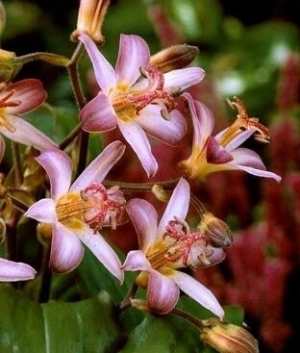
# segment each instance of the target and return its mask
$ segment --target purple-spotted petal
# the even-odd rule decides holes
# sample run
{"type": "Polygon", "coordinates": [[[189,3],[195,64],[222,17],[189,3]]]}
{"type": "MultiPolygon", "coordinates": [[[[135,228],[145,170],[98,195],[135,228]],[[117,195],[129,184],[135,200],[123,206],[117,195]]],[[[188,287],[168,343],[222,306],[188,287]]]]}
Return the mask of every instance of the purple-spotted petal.
{"type": "Polygon", "coordinates": [[[223,309],[212,292],[195,279],[185,273],[178,271],[174,271],[172,278],[181,290],[185,293],[204,307],[209,310],[217,316],[222,319],[224,315],[224,311],[223,309]]]}
{"type": "Polygon", "coordinates": [[[151,265],[147,259],[143,251],[141,250],[133,250],[128,253],[125,260],[123,266],[122,264],[122,269],[125,271],[150,271],[151,269],[151,265]]]}
{"type": "Polygon", "coordinates": [[[122,82],[126,83],[131,87],[141,75],[140,69],[149,65],[150,59],[150,53],[149,48],[146,42],[140,37],[136,35],[129,35],[121,34],[120,38],[118,58],[115,68],[117,79],[118,82],[122,82]]]}
{"type": "Polygon", "coordinates": [[[2,92],[0,94],[0,99],[8,95],[12,92],[14,93],[8,101],[18,102],[19,104],[14,106],[14,105],[9,106],[6,108],[10,115],[27,113],[40,106],[47,98],[47,94],[42,85],[41,81],[34,79],[25,79],[14,83],[2,92]]]}
{"type": "Polygon", "coordinates": [[[84,106],[80,113],[80,119],[82,122],[82,127],[84,131],[91,132],[105,132],[111,130],[115,128],[117,124],[117,117],[108,97],[104,93],[100,92],[97,96],[84,106]]]}
{"type": "Polygon", "coordinates": [[[182,89],[180,90],[184,90],[198,83],[203,79],[205,74],[204,70],[198,67],[189,67],[187,68],[180,69],[176,70],[173,70],[169,72],[164,74],[165,82],[165,86],[164,84],[165,89],[178,88],[182,89]]]}
{"type": "Polygon", "coordinates": [[[61,196],[67,193],[69,189],[71,180],[72,172],[72,163],[70,158],[63,151],[57,150],[53,150],[51,151],[46,151],[36,158],[37,160],[46,171],[48,175],[50,180],[51,190],[51,196],[55,201],[61,196]]]}
{"type": "Polygon", "coordinates": [[[166,314],[172,310],[175,306],[179,298],[180,292],[178,286],[174,283],[173,279],[165,276],[154,270],[151,270],[149,276],[148,288],[147,293],[147,305],[150,310],[162,314],[166,314]]]}
{"type": "Polygon", "coordinates": [[[178,183],[172,194],[164,213],[159,223],[157,233],[158,238],[163,235],[165,231],[166,226],[168,225],[169,221],[173,220],[175,216],[182,220],[185,219],[189,208],[190,194],[190,188],[189,184],[185,179],[181,178],[178,183]]]}
{"type": "Polygon", "coordinates": [[[143,109],[142,113],[138,116],[136,120],[139,124],[145,131],[149,135],[157,139],[162,141],[167,144],[174,146],[179,142],[186,133],[187,127],[186,121],[182,115],[178,110],[173,110],[170,114],[170,120],[167,120],[162,117],[161,112],[162,106],[154,104],[150,104],[143,109]]]}
{"type": "Polygon", "coordinates": [[[30,265],[20,262],[15,262],[0,258],[0,282],[8,282],[25,280],[29,280],[34,278],[36,274],[36,271],[30,265]]]}
{"type": "Polygon", "coordinates": [[[84,229],[76,231],[76,234],[81,241],[85,244],[96,257],[104,266],[108,271],[122,282],[123,280],[123,273],[121,269],[121,264],[119,258],[115,252],[107,242],[99,233],[95,233],[92,229],[87,226],[84,229]]]}
{"type": "Polygon", "coordinates": [[[58,149],[58,145],[45,135],[39,130],[25,120],[16,116],[12,115],[6,115],[6,119],[9,124],[13,126],[15,130],[13,131],[8,130],[2,125],[0,129],[3,134],[4,135],[11,140],[15,141],[28,146],[32,146],[41,151],[49,150],[58,149]]]}
{"type": "Polygon", "coordinates": [[[79,36],[79,40],[83,43],[91,61],[93,66],[95,77],[99,86],[103,92],[108,93],[109,88],[116,84],[116,78],[114,69],[112,66],[101,53],[98,49],[96,45],[88,35],[84,34],[79,36]]]}
{"type": "Polygon", "coordinates": [[[56,223],[57,221],[57,216],[55,203],[53,199],[49,198],[45,198],[38,201],[28,208],[27,212],[24,215],[27,217],[32,218],[40,222],[47,223],[56,223]]]}
{"type": "Polygon", "coordinates": [[[145,133],[141,127],[136,123],[123,123],[119,121],[119,127],[121,132],[126,140],[130,145],[136,154],[148,176],[149,177],[153,177],[156,173],[158,168],[158,164],[151,151],[151,147],[148,139],[145,133]]]}
{"type": "Polygon", "coordinates": [[[56,273],[66,273],[70,272],[77,267],[80,263],[83,257],[84,253],[84,248],[81,242],[77,237],[74,232],[69,229],[60,223],[58,222],[53,224],[52,241],[49,265],[52,271],[56,273]]]}
{"type": "Polygon", "coordinates": [[[137,199],[132,199],[126,204],[125,208],[134,226],[137,234],[139,246],[140,250],[146,251],[149,246],[155,242],[157,234],[157,228],[158,218],[157,213],[155,209],[148,201],[141,199],[135,198],[137,199]]]}
{"type": "Polygon", "coordinates": [[[125,146],[122,142],[117,140],[111,143],[102,151],[100,155],[93,160],[89,165],[75,181],[70,188],[70,191],[78,191],[83,190],[93,182],[97,183],[101,183],[109,171],[122,156],[125,150],[125,146]]]}

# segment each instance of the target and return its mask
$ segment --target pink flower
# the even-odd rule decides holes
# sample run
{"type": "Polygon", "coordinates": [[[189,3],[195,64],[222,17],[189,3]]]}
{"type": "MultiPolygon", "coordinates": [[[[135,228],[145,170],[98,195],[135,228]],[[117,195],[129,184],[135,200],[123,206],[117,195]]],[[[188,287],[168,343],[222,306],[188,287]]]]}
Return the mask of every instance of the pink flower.
{"type": "MultiPolygon", "coordinates": [[[[40,81],[35,79],[26,79],[7,86],[3,84],[2,89],[0,87],[0,132],[9,139],[22,144],[34,147],[40,151],[54,149],[59,147],[49,138],[25,120],[19,117],[19,116],[27,113],[39,107],[45,100],[47,96],[40,81]]],[[[0,154],[3,155],[5,147],[0,134],[1,143],[0,148],[1,149],[0,154]]]]}
{"type": "Polygon", "coordinates": [[[173,192],[166,209],[159,223],[157,214],[153,206],[145,200],[139,199],[133,199],[128,202],[126,209],[136,230],[141,250],[130,251],[122,267],[126,271],[141,271],[135,280],[137,284],[148,289],[147,294],[147,304],[149,309],[164,314],[173,309],[179,299],[180,289],[195,300],[218,316],[223,317],[224,312],[212,292],[186,273],[178,271],[179,268],[190,267],[203,267],[217,263],[223,260],[225,256],[223,249],[214,248],[208,245],[203,233],[196,231],[191,232],[188,225],[184,220],[188,211],[190,196],[190,188],[186,180],[181,179],[173,192]]]}
{"type": "Polygon", "coordinates": [[[193,100],[189,94],[184,94],[187,99],[190,108],[192,120],[194,128],[194,134],[192,152],[188,159],[180,162],[180,166],[184,169],[186,175],[192,179],[198,179],[203,180],[208,175],[215,172],[227,170],[243,170],[251,174],[262,177],[272,178],[279,182],[282,178],[274,173],[267,171],[265,166],[258,154],[247,148],[240,148],[239,146],[252,135],[259,141],[268,142],[269,138],[267,129],[254,118],[248,118],[245,109],[240,100],[236,99],[236,102],[228,102],[233,106],[238,108],[239,113],[235,122],[228,128],[222,131],[215,136],[212,135],[214,124],[214,118],[210,110],[203,104],[197,101],[193,100]]]}
{"type": "Polygon", "coordinates": [[[8,282],[26,280],[32,279],[36,276],[36,272],[30,265],[20,262],[15,262],[0,258],[0,282],[8,282]]]}
{"type": "Polygon", "coordinates": [[[110,225],[114,227],[122,220],[124,199],[122,194],[115,186],[107,190],[101,183],[111,168],[123,155],[126,146],[119,141],[115,141],[106,147],[102,152],[71,185],[72,165],[71,161],[66,154],[58,150],[46,151],[36,158],[48,174],[51,186],[51,197],[39,200],[29,208],[25,215],[52,226],[52,242],[50,258],[50,267],[54,272],[63,273],[69,272],[78,266],[83,256],[84,250],[83,243],[90,249],[99,260],[113,275],[122,280],[122,273],[119,259],[111,247],[97,231],[104,225],[110,225]]]}
{"type": "Polygon", "coordinates": [[[83,43],[92,62],[96,79],[100,88],[99,94],[83,108],[80,115],[84,130],[88,132],[104,132],[114,129],[118,126],[124,137],[134,150],[148,176],[154,176],[158,168],[157,162],[151,151],[151,147],[146,134],[170,145],[175,145],[186,134],[186,122],[182,114],[177,109],[177,96],[185,89],[201,81],[204,75],[202,68],[192,67],[175,70],[164,74],[150,64],[150,54],[148,45],[141,37],[134,35],[121,35],[120,40],[119,52],[115,70],[99,51],[93,41],[87,35],[83,34],[78,38],[83,43]]]}

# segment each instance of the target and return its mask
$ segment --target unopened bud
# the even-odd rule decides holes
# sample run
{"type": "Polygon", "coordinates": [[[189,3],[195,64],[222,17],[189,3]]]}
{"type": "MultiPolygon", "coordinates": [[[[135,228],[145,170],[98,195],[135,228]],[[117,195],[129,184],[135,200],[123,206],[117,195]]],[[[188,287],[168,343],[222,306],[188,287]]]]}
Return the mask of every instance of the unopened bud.
{"type": "Polygon", "coordinates": [[[16,60],[16,55],[15,53],[0,49],[0,82],[9,82],[13,80],[13,79],[20,70],[22,66],[22,64],[18,63],[16,60]]]}
{"type": "Polygon", "coordinates": [[[195,58],[199,52],[198,48],[196,46],[192,46],[183,44],[178,44],[180,45],[175,45],[162,50],[155,54],[151,56],[150,63],[151,66],[154,66],[162,72],[165,73],[176,69],[180,69],[185,67],[191,63],[195,58]]]}
{"type": "Polygon", "coordinates": [[[209,212],[203,214],[200,224],[198,225],[198,229],[205,235],[210,245],[217,247],[229,247],[232,243],[232,235],[231,231],[226,223],[209,212]]]}
{"type": "Polygon", "coordinates": [[[101,44],[105,41],[101,31],[104,20],[105,15],[110,2],[109,0],[80,0],[80,6],[78,16],[77,24],[77,28],[71,35],[71,41],[77,41],[79,36],[82,34],[87,34],[95,43],[101,44]]]}
{"type": "Polygon", "coordinates": [[[257,340],[245,329],[241,327],[228,323],[221,322],[217,319],[210,319],[204,321],[204,328],[200,331],[202,331],[200,337],[203,341],[205,343],[209,345],[218,351],[222,353],[258,353],[259,351],[257,340]]]}
{"type": "Polygon", "coordinates": [[[154,195],[159,201],[166,202],[169,200],[169,195],[163,188],[163,187],[157,184],[154,184],[151,190],[154,195]]]}

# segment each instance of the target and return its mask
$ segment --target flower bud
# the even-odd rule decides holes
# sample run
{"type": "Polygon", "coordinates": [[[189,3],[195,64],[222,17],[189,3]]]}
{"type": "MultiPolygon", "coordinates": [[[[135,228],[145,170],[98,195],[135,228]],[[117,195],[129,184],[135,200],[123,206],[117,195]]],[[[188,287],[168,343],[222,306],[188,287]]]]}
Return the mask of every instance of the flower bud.
{"type": "Polygon", "coordinates": [[[16,54],[13,52],[5,51],[7,50],[0,49],[0,82],[9,82],[13,80],[13,79],[20,70],[22,66],[22,64],[16,62],[16,54]]]}
{"type": "Polygon", "coordinates": [[[166,202],[168,201],[170,196],[169,195],[163,188],[163,187],[157,184],[154,184],[151,190],[152,192],[156,198],[157,199],[162,202],[166,202]]]}
{"type": "Polygon", "coordinates": [[[198,224],[198,229],[205,235],[210,245],[217,247],[229,247],[232,243],[232,234],[228,226],[225,222],[220,219],[216,217],[210,212],[203,213],[202,219],[199,225],[198,224]]]}
{"type": "Polygon", "coordinates": [[[150,62],[151,66],[155,66],[159,70],[164,73],[177,69],[183,68],[190,64],[194,60],[197,55],[199,51],[197,47],[183,44],[178,44],[180,45],[175,45],[162,50],[155,54],[151,56],[150,62]]]}
{"type": "Polygon", "coordinates": [[[77,28],[71,35],[71,40],[76,41],[81,34],[87,34],[95,43],[101,44],[105,41],[101,31],[105,15],[110,2],[109,0],[81,0],[80,5],[78,16],[77,24],[77,28]]]}
{"type": "Polygon", "coordinates": [[[259,351],[257,340],[244,328],[229,323],[225,323],[221,322],[217,319],[210,319],[204,321],[204,327],[202,330],[200,337],[203,341],[205,343],[209,345],[218,351],[222,353],[258,353],[259,351]]]}

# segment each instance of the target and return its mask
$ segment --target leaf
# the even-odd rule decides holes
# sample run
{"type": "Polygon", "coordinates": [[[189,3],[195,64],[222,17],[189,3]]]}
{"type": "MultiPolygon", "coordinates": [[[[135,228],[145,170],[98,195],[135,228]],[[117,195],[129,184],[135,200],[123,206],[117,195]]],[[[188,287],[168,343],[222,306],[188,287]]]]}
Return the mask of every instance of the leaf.
{"type": "Polygon", "coordinates": [[[0,310],[1,314],[0,329],[0,353],[64,353],[68,352],[73,353],[108,353],[115,351],[115,347],[119,342],[121,335],[121,331],[115,316],[114,308],[111,300],[107,293],[103,292],[93,298],[74,303],[52,302],[44,304],[40,304],[30,301],[10,286],[6,284],[0,284],[0,310]]]}
{"type": "Polygon", "coordinates": [[[179,318],[175,318],[170,316],[160,317],[152,315],[147,315],[141,324],[134,329],[130,334],[128,339],[123,348],[118,353],[179,353],[198,353],[203,352],[203,347],[199,337],[199,332],[191,325],[190,325],[185,321],[179,318]]]}

